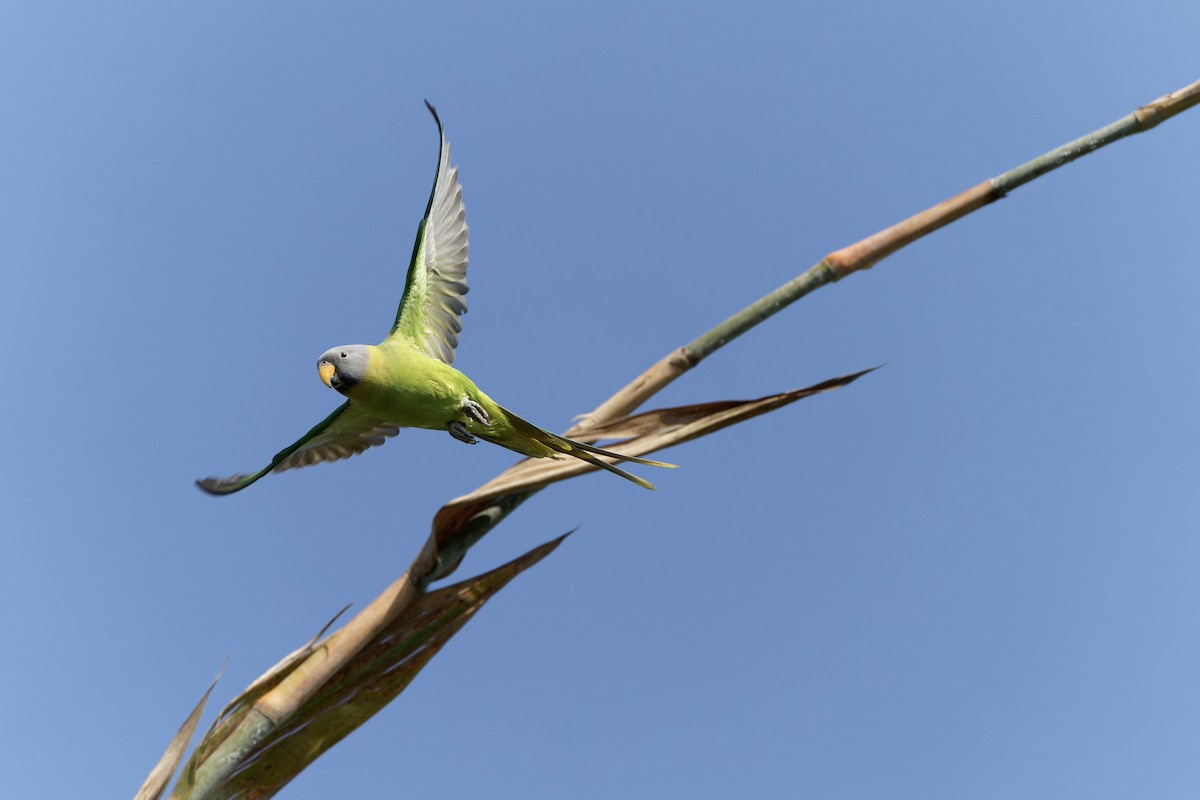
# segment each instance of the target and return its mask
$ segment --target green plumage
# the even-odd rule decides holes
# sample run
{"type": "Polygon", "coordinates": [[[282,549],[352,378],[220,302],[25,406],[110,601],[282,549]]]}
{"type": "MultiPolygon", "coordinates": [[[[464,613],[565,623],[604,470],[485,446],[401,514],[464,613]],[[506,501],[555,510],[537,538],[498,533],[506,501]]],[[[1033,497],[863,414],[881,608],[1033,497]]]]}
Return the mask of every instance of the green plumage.
{"type": "Polygon", "coordinates": [[[450,365],[428,357],[404,340],[389,339],[380,345],[366,348],[368,356],[367,368],[360,381],[343,391],[353,405],[368,415],[393,422],[400,426],[444,430],[450,422],[457,422],[471,435],[529,457],[540,458],[570,455],[615,473],[647,488],[653,488],[652,484],[600,460],[599,455],[655,466],[672,467],[665,463],[621,455],[562,437],[537,427],[497,404],[465,375],[450,365]],[[466,400],[482,407],[488,418],[487,425],[465,413],[466,400]]]}
{"type": "Polygon", "coordinates": [[[396,320],[387,338],[378,345],[348,345],[328,350],[317,363],[322,380],[348,398],[346,402],[258,472],[196,481],[200,488],[214,494],[228,494],[249,486],[267,473],[350,457],[409,427],[448,431],[457,439],[472,444],[478,438],[533,458],[572,456],[653,490],[652,484],[603,460],[608,458],[661,467],[674,465],[618,454],[547,432],[501,407],[452,365],[461,327],[460,317],[466,311],[468,234],[456,167],[451,167],[449,146],[435,109],[426,103],[438,126],[441,145],[433,189],[417,234],[396,320]]]}

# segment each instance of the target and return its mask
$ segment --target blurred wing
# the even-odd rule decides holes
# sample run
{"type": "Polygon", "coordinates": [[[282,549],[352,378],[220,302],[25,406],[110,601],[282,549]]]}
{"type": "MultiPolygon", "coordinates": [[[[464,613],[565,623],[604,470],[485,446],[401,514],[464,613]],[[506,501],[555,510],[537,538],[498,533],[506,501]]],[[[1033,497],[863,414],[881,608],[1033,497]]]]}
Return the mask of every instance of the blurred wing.
{"type": "Polygon", "coordinates": [[[425,216],[419,225],[405,287],[389,339],[401,338],[415,345],[420,351],[447,364],[453,363],[461,325],[460,318],[467,308],[464,296],[468,290],[466,275],[468,264],[468,231],[456,167],[450,167],[450,148],[434,106],[425,102],[437,123],[441,142],[437,173],[425,216]]]}
{"type": "Polygon", "coordinates": [[[231,494],[250,485],[271,471],[277,472],[327,461],[341,460],[362,452],[371,446],[382,444],[386,438],[398,434],[400,426],[362,413],[347,401],[295,443],[278,453],[264,469],[252,474],[241,473],[223,479],[211,477],[196,481],[200,488],[214,495],[231,494]]]}

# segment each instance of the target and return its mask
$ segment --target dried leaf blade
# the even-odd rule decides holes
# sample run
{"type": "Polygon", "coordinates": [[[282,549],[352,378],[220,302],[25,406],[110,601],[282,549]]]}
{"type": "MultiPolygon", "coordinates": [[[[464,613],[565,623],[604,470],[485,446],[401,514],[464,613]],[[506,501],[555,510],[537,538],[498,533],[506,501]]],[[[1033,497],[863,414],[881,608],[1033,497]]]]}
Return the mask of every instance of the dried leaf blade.
{"type": "Polygon", "coordinates": [[[158,800],[162,795],[182,760],[197,727],[208,699],[220,678],[220,672],[180,727],[165,751],[135,796],[135,800],[158,800]]]}

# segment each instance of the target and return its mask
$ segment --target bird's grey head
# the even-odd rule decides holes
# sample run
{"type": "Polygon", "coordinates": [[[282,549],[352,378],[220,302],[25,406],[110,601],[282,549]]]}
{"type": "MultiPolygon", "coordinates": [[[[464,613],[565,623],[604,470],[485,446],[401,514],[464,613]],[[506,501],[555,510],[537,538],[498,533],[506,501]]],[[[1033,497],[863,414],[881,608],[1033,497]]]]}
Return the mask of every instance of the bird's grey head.
{"type": "Polygon", "coordinates": [[[321,379],[327,386],[345,394],[365,377],[369,359],[369,347],[365,345],[347,345],[329,349],[318,360],[318,369],[321,379]]]}

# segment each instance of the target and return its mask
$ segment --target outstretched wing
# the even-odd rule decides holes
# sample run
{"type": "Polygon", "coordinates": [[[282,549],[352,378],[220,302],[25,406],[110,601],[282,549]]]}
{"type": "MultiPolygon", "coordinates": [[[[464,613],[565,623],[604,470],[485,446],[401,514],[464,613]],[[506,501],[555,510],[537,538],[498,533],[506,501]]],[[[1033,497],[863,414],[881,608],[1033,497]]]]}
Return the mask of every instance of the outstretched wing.
{"type": "Polygon", "coordinates": [[[241,473],[225,478],[209,477],[195,482],[200,488],[214,495],[231,494],[250,485],[271,471],[277,472],[327,461],[341,460],[362,452],[371,446],[382,444],[386,438],[398,434],[400,426],[362,413],[347,401],[295,443],[276,454],[271,463],[256,473],[241,473]]]}
{"type": "Polygon", "coordinates": [[[464,296],[468,290],[466,275],[468,264],[468,233],[457,167],[450,167],[450,148],[436,110],[426,101],[427,106],[437,122],[440,139],[439,161],[434,183],[424,218],[419,225],[403,294],[399,305],[395,322],[388,339],[402,338],[430,356],[450,365],[453,361],[461,327],[460,316],[468,309],[464,296]]]}

